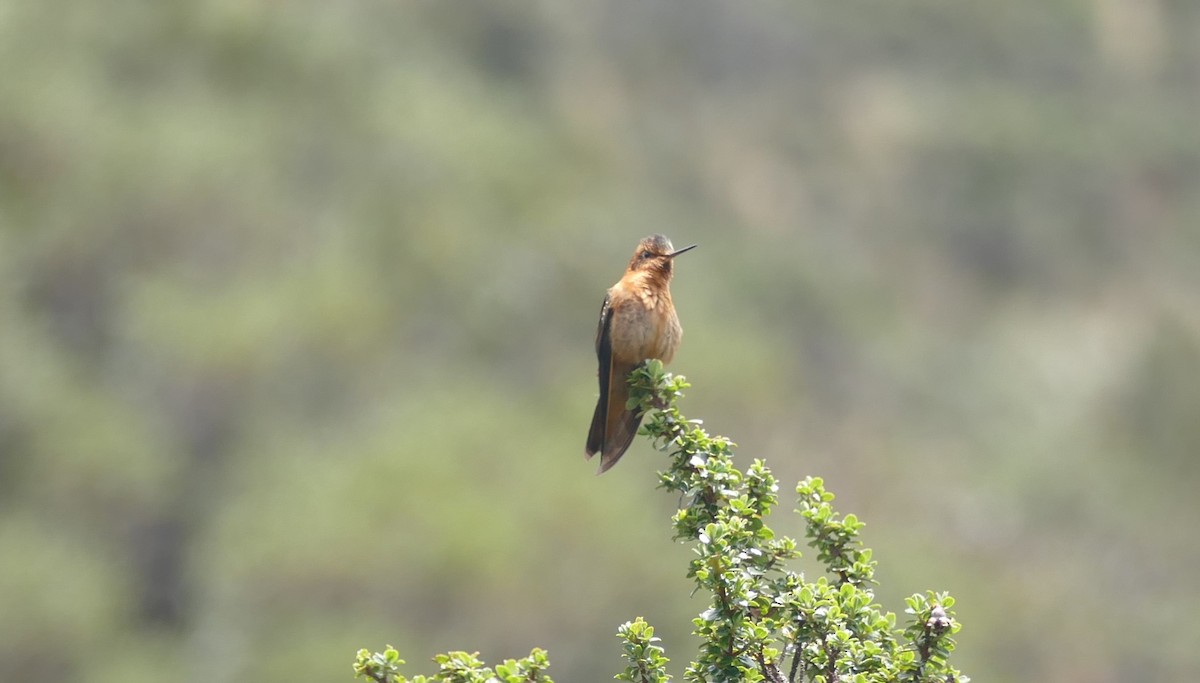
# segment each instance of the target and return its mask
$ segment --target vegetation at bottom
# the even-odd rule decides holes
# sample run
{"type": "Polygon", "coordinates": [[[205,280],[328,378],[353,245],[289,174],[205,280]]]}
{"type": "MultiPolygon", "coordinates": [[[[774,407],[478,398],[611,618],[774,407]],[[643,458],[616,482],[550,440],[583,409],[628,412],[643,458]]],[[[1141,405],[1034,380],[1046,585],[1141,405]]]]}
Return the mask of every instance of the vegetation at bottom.
{"type": "MultiPolygon", "coordinates": [[[[659,361],[650,361],[633,373],[631,401],[650,415],[642,432],[671,457],[669,469],[660,473],[660,488],[680,494],[682,505],[672,519],[675,539],[695,546],[687,574],[711,599],[709,607],[693,620],[694,634],[701,639],[700,650],[685,672],[685,680],[699,682],[871,682],[956,683],[970,680],[949,663],[960,625],[953,616],[954,598],[942,592],[915,593],[908,598],[904,625],[875,601],[873,590],[876,562],[857,537],[864,524],[853,514],[840,515],[832,506],[833,496],[818,477],[806,477],[795,489],[809,547],[824,571],[813,579],[789,566],[800,554],[796,539],[774,532],[766,520],[779,501],[777,481],[763,461],[755,459],[744,471],[734,466],[732,441],[706,433],[700,420],[687,420],[676,405],[688,383],[684,377],[666,373],[659,361]]],[[[547,653],[537,648],[524,658],[489,667],[474,654],[459,651],[436,655],[437,674],[408,677],[400,672],[404,662],[391,646],[380,652],[359,649],[354,666],[355,676],[383,683],[466,683],[551,681],[547,653]]],[[[640,617],[618,628],[628,666],[615,678],[636,683],[659,683],[670,680],[665,652],[651,626],[640,617]]]]}

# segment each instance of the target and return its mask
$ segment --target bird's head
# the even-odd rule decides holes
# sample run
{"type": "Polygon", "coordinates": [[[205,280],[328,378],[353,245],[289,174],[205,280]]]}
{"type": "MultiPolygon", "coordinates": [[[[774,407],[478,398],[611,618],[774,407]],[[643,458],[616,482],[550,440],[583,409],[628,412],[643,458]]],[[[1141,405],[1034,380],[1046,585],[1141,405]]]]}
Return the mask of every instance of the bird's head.
{"type": "Polygon", "coordinates": [[[662,235],[653,235],[644,238],[640,241],[630,261],[628,268],[628,272],[644,272],[669,279],[672,272],[672,262],[675,257],[698,246],[692,245],[675,251],[669,239],[662,235]]]}

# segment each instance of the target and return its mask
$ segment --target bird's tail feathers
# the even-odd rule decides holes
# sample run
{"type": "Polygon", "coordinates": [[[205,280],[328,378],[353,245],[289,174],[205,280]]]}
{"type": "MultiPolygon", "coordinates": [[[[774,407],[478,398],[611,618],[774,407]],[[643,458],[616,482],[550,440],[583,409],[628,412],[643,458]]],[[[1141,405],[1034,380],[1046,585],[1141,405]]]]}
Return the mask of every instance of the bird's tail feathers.
{"type": "Polygon", "coordinates": [[[629,447],[637,433],[643,416],[640,412],[624,410],[611,432],[605,440],[603,450],[601,454],[601,463],[597,474],[602,474],[615,465],[629,447]]]}

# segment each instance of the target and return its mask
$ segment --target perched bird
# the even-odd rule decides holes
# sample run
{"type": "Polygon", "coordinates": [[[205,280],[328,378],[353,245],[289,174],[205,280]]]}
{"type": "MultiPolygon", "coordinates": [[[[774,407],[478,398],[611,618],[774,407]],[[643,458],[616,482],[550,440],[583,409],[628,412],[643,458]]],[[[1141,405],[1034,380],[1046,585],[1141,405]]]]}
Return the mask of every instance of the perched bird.
{"type": "Polygon", "coordinates": [[[596,341],[598,363],[599,397],[589,432],[585,452],[587,458],[601,453],[600,474],[614,466],[630,445],[643,417],[641,411],[626,409],[629,392],[627,381],[631,372],[645,360],[655,358],[669,364],[679,346],[682,330],[674,308],[669,288],[675,257],[697,246],[693,245],[676,251],[664,235],[652,235],[640,241],[622,278],[608,290],[601,309],[596,341]]]}

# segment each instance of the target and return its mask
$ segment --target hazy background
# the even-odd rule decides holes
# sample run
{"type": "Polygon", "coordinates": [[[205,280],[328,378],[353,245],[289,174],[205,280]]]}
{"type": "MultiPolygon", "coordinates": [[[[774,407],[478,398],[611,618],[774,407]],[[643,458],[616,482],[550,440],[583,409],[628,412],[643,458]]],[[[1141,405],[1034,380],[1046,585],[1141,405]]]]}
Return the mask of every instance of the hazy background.
{"type": "Polygon", "coordinates": [[[958,597],[960,666],[979,681],[1180,681],[1200,678],[1200,495],[1200,5],[1192,0],[689,2],[20,2],[0,6],[0,680],[92,682],[350,681],[354,650],[395,644],[418,673],[443,649],[479,650],[489,662],[548,647],[558,681],[606,681],[621,668],[616,626],[640,614],[657,627],[678,674],[694,653],[690,618],[706,607],[684,576],[689,550],[671,544],[668,519],[677,502],[654,488],[663,457],[639,440],[617,469],[599,479],[581,454],[596,392],[593,335],[599,303],[642,235],[658,232],[701,247],[680,260],[673,289],[686,333],[673,367],[694,383],[682,409],[738,442],[740,462],[763,456],[785,483],[777,531],[801,535],[791,485],[806,474],[823,476],[844,511],[860,514],[880,565],[880,601],[899,613],[908,593],[943,588],[958,597]]]}

